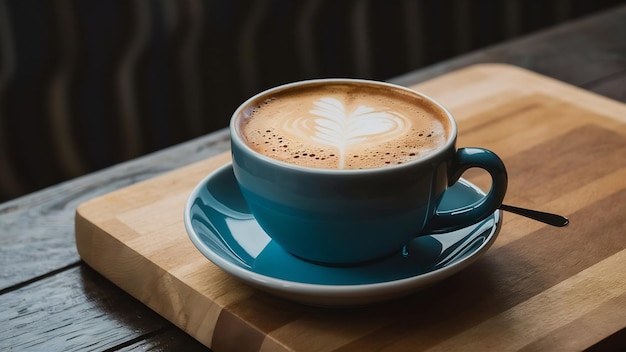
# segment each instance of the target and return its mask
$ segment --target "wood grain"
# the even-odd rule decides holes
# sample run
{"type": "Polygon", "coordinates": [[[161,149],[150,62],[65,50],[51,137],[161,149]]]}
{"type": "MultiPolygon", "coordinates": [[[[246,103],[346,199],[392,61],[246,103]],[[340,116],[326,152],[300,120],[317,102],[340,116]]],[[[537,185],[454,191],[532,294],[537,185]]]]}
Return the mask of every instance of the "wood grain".
{"type": "MultiPolygon", "coordinates": [[[[509,170],[511,185],[506,199],[509,203],[563,213],[571,218],[570,227],[556,229],[507,213],[500,236],[490,251],[473,266],[445,281],[405,299],[358,310],[321,310],[280,300],[250,288],[222,272],[197,252],[187,237],[182,223],[182,210],[189,192],[203,176],[230,159],[227,153],[111,193],[80,205],[76,218],[76,241],[81,257],[98,272],[203,343],[219,351],[232,349],[261,350],[421,350],[453,350],[461,348],[516,350],[560,346],[584,349],[626,327],[626,316],[615,309],[626,301],[626,276],[622,269],[626,263],[626,221],[622,216],[626,211],[626,107],[622,104],[524,70],[502,65],[480,65],[452,73],[413,88],[435,97],[450,109],[459,122],[459,146],[486,146],[502,156],[509,170]]],[[[467,175],[474,183],[483,184],[486,178],[479,173],[467,175]]]]}
{"type": "Polygon", "coordinates": [[[179,145],[177,154],[158,152],[124,163],[52,187],[43,192],[29,195],[14,201],[5,203],[0,206],[0,216],[2,228],[0,251],[0,290],[10,289],[14,285],[20,285],[24,280],[47,275],[51,269],[58,269],[80,261],[74,241],[74,211],[78,205],[88,200],[115,190],[159,175],[176,168],[222,153],[229,148],[228,131],[221,131],[200,140],[195,140],[179,145]],[[146,158],[152,161],[146,164],[146,158]]]}
{"type": "MultiPolygon", "coordinates": [[[[137,300],[128,299],[128,294],[105,281],[81,261],[76,251],[73,233],[73,215],[77,204],[114,190],[215,155],[228,149],[229,140],[225,129],[92,174],[59,184],[0,205],[0,303],[5,307],[20,307],[24,313],[7,309],[0,311],[0,350],[10,350],[11,346],[31,345],[34,350],[67,350],[68,341],[82,341],[72,345],[81,350],[88,350],[95,340],[108,340],[109,335],[119,335],[120,345],[97,345],[103,349],[119,350],[202,350],[194,339],[155,314],[148,315],[141,313],[150,310],[137,300]],[[10,319],[21,319],[21,314],[30,314],[25,308],[46,299],[36,283],[53,282],[57,293],[64,292],[68,296],[85,295],[84,299],[74,298],[74,305],[82,305],[80,321],[97,320],[101,324],[89,324],[93,328],[75,329],[76,333],[91,337],[79,339],[72,335],[64,335],[68,329],[64,327],[78,322],[72,311],[43,307],[55,315],[55,319],[22,320],[23,324],[11,324],[10,319]],[[81,276],[82,280],[98,286],[98,290],[76,291],[76,276],[59,274],[78,268],[91,274],[81,276]],[[112,303],[93,310],[93,303],[105,299],[112,303]],[[39,345],[32,343],[33,331],[39,331],[39,345]],[[129,330],[129,316],[140,315],[143,319],[134,319],[129,330]],[[11,295],[18,289],[21,295],[11,295]],[[6,326],[11,326],[11,330],[2,330],[6,326]]],[[[596,15],[452,59],[389,80],[402,85],[412,85],[476,63],[503,62],[526,68],[626,103],[626,62],[625,57],[626,5],[596,15]]],[[[565,208],[581,198],[592,201],[604,198],[613,191],[612,185],[626,177],[622,170],[601,178],[588,185],[548,204],[553,209],[565,208]]],[[[541,226],[536,223],[511,215],[506,237],[500,237],[495,245],[508,243],[541,226]]],[[[626,329],[622,329],[594,345],[588,351],[613,351],[626,349],[626,329]]],[[[493,95],[484,103],[498,105],[501,99],[493,95]]],[[[268,306],[265,301],[254,308],[268,306]]]]}
{"type": "Polygon", "coordinates": [[[202,345],[115,286],[80,261],[74,238],[74,213],[77,206],[90,199],[156,176],[166,171],[222,153],[228,149],[229,141],[226,130],[177,146],[177,153],[159,152],[73,180],[1,205],[0,212],[0,323],[0,350],[70,350],[136,348],[140,350],[146,345],[155,350],[200,350],[202,345]],[[72,306],[61,308],[56,304],[62,301],[49,299],[50,290],[42,290],[41,286],[52,287],[56,295],[70,298],[72,306]],[[93,288],[82,290],[81,285],[93,288]],[[33,313],[29,307],[38,307],[33,313]],[[98,304],[104,300],[108,304],[98,304]]]}

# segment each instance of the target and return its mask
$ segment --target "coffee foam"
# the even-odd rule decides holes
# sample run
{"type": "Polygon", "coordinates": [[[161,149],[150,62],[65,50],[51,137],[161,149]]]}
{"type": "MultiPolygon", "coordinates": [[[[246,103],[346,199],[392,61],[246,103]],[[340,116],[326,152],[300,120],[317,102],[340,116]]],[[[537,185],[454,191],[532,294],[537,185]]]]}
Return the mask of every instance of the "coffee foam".
{"type": "Polygon", "coordinates": [[[239,126],[243,139],[253,150],[272,158],[301,166],[334,169],[352,169],[375,168],[404,163],[423,156],[445,144],[450,128],[445,117],[433,104],[419,96],[391,88],[381,88],[377,86],[345,84],[335,84],[301,88],[277,94],[255,104],[245,112],[239,126]]]}

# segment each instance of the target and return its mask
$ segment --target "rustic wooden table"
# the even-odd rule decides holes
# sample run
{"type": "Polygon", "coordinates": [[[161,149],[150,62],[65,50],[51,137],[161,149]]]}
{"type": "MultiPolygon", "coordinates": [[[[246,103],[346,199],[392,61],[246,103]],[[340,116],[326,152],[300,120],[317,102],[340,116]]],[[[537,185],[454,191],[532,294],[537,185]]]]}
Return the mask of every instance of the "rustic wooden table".
{"type": "MultiPolygon", "coordinates": [[[[74,216],[76,207],[87,200],[218,154],[228,150],[228,132],[222,130],[201,138],[40,191],[0,205],[0,349],[31,350],[202,350],[204,346],[107,280],[80,260],[74,238],[74,216]]],[[[483,62],[499,62],[517,65],[626,103],[626,20],[626,7],[619,8],[449,61],[393,79],[396,84],[413,85],[459,68],[483,62]]],[[[606,350],[626,346],[626,329],[622,329],[593,345],[590,350],[606,350]]]]}

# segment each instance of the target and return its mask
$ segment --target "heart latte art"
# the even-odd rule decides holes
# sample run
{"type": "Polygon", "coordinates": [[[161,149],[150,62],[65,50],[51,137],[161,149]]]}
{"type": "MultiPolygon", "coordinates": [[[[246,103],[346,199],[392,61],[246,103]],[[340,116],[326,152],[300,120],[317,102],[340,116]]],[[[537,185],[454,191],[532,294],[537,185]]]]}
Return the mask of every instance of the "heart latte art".
{"type": "Polygon", "coordinates": [[[420,97],[401,91],[340,84],[304,88],[277,94],[248,110],[246,117],[241,120],[240,130],[247,144],[256,151],[269,157],[301,166],[336,169],[373,168],[403,163],[422,156],[442,146],[447,140],[447,128],[440,113],[420,97]]]}
{"type": "Polygon", "coordinates": [[[314,103],[315,108],[308,112],[318,118],[312,118],[308,116],[297,116],[292,120],[288,120],[284,127],[286,131],[298,136],[303,140],[309,140],[330,147],[330,150],[336,150],[338,159],[337,168],[345,168],[345,163],[346,152],[351,146],[356,145],[376,144],[391,139],[396,138],[404,133],[406,126],[411,124],[406,118],[391,111],[378,111],[370,107],[362,105],[357,106],[353,111],[347,111],[342,102],[335,98],[325,97],[314,103]]]}

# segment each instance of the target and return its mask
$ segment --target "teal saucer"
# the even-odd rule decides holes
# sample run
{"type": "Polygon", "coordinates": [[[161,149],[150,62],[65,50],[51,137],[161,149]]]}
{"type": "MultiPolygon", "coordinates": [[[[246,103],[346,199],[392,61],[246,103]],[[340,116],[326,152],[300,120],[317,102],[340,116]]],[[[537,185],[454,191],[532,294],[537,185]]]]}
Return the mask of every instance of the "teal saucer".
{"type": "MultiPolygon", "coordinates": [[[[397,254],[384,260],[362,266],[350,267],[333,267],[318,265],[302,260],[286,252],[262,230],[249,210],[240,192],[230,164],[216,170],[199,183],[190,195],[185,209],[184,220],[189,237],[200,252],[221,269],[252,286],[283,298],[306,304],[325,306],[349,306],[369,304],[403,296],[448,277],[466,267],[480,257],[494,242],[501,226],[502,215],[500,210],[495,211],[491,216],[479,223],[453,232],[421,236],[409,242],[397,254]]],[[[462,179],[444,194],[440,210],[452,210],[462,208],[479,200],[484,194],[481,189],[462,179]]]]}

